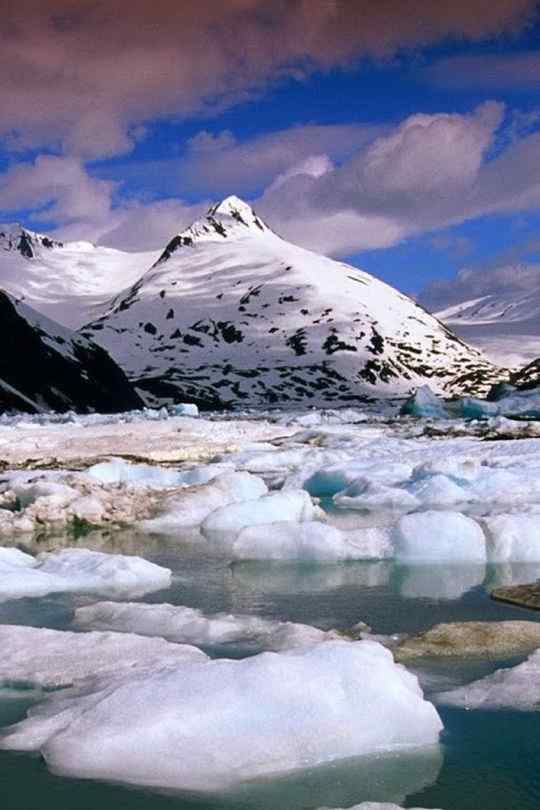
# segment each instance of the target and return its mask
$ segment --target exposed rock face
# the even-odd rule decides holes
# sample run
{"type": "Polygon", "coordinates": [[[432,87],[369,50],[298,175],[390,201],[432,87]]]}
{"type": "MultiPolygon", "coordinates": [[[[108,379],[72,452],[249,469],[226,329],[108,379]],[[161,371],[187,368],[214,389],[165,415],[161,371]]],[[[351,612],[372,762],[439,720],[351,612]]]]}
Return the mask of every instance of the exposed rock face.
{"type": "Polygon", "coordinates": [[[61,412],[73,410],[85,413],[96,411],[112,413],[142,407],[142,402],[120,369],[104,350],[87,339],[53,322],[0,291],[0,335],[2,350],[0,357],[0,411],[18,410],[32,413],[49,410],[61,412]]]}
{"type": "Polygon", "coordinates": [[[112,300],[109,313],[89,324],[81,333],[104,345],[151,404],[187,399],[205,407],[281,404],[343,404],[369,397],[388,397],[407,394],[427,381],[437,393],[485,393],[493,383],[507,376],[406,296],[364,272],[289,244],[273,233],[245,202],[231,196],[170,242],[156,263],[132,286],[112,300]]]}
{"type": "Polygon", "coordinates": [[[511,384],[520,389],[529,389],[537,387],[540,387],[540,358],[538,358],[513,374],[511,375],[510,380],[511,384]]]}
{"type": "Polygon", "coordinates": [[[419,636],[406,639],[393,649],[396,660],[408,660],[421,657],[477,656],[496,658],[534,649],[540,647],[540,623],[528,621],[503,621],[501,622],[463,622],[439,624],[419,636]]]}

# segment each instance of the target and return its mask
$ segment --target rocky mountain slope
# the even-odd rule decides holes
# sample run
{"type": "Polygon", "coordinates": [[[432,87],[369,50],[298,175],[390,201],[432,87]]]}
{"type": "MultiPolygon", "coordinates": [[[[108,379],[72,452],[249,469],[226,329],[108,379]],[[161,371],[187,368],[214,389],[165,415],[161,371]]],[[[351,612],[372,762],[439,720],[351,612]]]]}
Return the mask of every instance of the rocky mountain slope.
{"type": "Polygon", "coordinates": [[[86,414],[91,411],[118,412],[141,407],[142,403],[121,370],[103,349],[85,338],[55,323],[0,290],[0,412],[14,410],[32,413],[49,410],[64,412],[72,409],[86,414]]]}
{"type": "Polygon", "coordinates": [[[70,328],[77,328],[102,313],[102,305],[121,289],[135,282],[146,269],[153,263],[159,254],[155,252],[145,253],[130,253],[94,245],[84,241],[63,243],[16,225],[0,225],[0,286],[17,299],[23,301],[40,312],[70,328]]]}
{"type": "Polygon", "coordinates": [[[426,382],[439,393],[483,392],[505,375],[410,299],[366,273],[285,242],[268,228],[245,202],[230,196],[189,228],[173,238],[155,264],[137,282],[111,301],[109,311],[81,331],[107,349],[151,404],[187,399],[209,407],[280,404],[339,404],[369,396],[387,397],[405,394],[426,382]]]}

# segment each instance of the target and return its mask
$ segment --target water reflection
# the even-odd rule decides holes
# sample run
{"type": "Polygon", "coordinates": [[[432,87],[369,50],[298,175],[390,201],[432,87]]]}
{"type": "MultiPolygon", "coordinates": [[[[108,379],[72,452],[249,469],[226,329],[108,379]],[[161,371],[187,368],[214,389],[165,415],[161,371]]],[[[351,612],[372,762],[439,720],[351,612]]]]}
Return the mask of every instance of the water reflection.
{"type": "Polygon", "coordinates": [[[416,565],[399,567],[400,592],[403,597],[410,599],[419,599],[423,598],[441,600],[457,600],[470,590],[483,584],[486,574],[486,566],[477,564],[443,565],[416,565]]]}

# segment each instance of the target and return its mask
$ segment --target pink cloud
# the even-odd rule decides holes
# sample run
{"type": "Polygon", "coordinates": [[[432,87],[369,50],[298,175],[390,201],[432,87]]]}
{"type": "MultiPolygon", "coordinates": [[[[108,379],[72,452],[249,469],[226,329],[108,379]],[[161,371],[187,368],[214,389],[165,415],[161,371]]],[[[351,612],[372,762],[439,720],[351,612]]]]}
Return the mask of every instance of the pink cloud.
{"type": "Polygon", "coordinates": [[[447,36],[481,39],[525,25],[537,4],[532,0],[459,0],[445,5],[427,0],[409,0],[405,12],[402,0],[271,0],[200,0],[196,3],[180,3],[175,0],[53,0],[7,0],[3,3],[0,36],[0,74],[2,78],[2,104],[0,110],[0,132],[21,145],[61,143],[69,153],[91,157],[105,156],[129,150],[133,142],[132,127],[156,117],[194,114],[206,105],[229,105],[282,76],[303,76],[313,70],[348,65],[361,56],[386,57],[400,49],[425,45],[447,36]]]}

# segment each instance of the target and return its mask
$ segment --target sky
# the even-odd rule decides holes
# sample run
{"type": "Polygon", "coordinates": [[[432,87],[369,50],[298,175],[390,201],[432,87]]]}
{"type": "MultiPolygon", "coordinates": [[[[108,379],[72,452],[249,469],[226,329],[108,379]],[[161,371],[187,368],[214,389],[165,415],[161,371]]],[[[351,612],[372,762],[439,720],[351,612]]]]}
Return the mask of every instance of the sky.
{"type": "Polygon", "coordinates": [[[65,240],[82,239],[128,251],[157,249],[217,200],[234,193],[249,201],[278,233],[296,243],[351,262],[435,307],[505,289],[539,289],[540,273],[540,8],[530,0],[456,0],[451,4],[423,0],[123,0],[2,0],[0,35],[0,222],[17,222],[65,240]]]}

